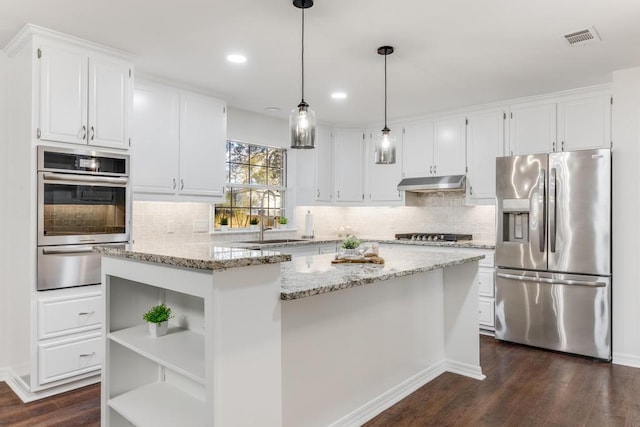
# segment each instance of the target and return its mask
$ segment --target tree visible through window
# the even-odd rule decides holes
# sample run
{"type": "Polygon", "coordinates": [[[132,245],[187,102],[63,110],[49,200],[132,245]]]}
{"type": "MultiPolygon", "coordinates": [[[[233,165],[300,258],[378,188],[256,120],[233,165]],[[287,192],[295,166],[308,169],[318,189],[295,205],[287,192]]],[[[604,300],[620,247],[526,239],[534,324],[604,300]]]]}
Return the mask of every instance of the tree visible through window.
{"type": "Polygon", "coordinates": [[[214,225],[218,228],[223,217],[228,219],[228,225],[232,228],[238,228],[249,227],[252,219],[257,220],[264,219],[264,227],[273,227],[278,220],[280,216],[284,216],[284,198],[286,187],[286,153],[284,149],[251,144],[228,140],[226,151],[226,170],[227,184],[226,200],[224,204],[216,204],[215,211],[214,225]]]}

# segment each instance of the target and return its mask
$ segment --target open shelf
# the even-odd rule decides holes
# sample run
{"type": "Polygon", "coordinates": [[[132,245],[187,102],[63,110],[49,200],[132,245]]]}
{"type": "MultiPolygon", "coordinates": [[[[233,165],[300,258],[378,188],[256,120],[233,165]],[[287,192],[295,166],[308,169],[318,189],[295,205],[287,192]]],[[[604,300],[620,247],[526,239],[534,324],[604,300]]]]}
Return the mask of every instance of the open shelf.
{"type": "Polygon", "coordinates": [[[122,394],[108,401],[108,405],[130,422],[139,427],[160,427],[165,426],[169,427],[184,426],[205,426],[205,403],[185,393],[176,387],[163,382],[150,384],[122,394]]]}
{"type": "Polygon", "coordinates": [[[109,339],[157,363],[201,384],[205,384],[204,343],[204,336],[188,330],[177,327],[170,327],[167,335],[160,337],[153,337],[148,333],[148,325],[145,324],[112,332],[108,335],[109,339]]]}

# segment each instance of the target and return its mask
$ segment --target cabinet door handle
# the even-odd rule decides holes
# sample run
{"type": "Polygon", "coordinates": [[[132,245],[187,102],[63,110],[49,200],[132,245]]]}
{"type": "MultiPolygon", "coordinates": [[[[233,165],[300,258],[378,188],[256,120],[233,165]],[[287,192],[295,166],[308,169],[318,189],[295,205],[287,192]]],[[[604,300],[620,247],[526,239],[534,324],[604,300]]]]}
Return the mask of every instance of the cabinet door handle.
{"type": "Polygon", "coordinates": [[[339,200],[340,196],[340,193],[338,189],[337,193],[337,197],[339,200]]]}
{"type": "Polygon", "coordinates": [[[473,189],[471,185],[470,188],[470,195],[473,195],[473,189]]]}
{"type": "Polygon", "coordinates": [[[434,174],[437,174],[437,165],[435,165],[434,164],[433,169],[434,174]]]}
{"type": "Polygon", "coordinates": [[[78,355],[82,358],[85,358],[92,357],[96,355],[96,352],[91,352],[93,353],[87,353],[78,355]]]}
{"type": "Polygon", "coordinates": [[[176,181],[176,180],[174,177],[173,182],[173,190],[177,189],[176,188],[176,184],[177,186],[176,181]]]}
{"type": "Polygon", "coordinates": [[[430,170],[430,174],[433,174],[433,167],[434,166],[430,165],[430,169],[428,170],[430,170]]]}
{"type": "Polygon", "coordinates": [[[85,140],[87,135],[87,129],[85,125],[83,125],[81,129],[82,133],[81,140],[85,140]]]}
{"type": "Polygon", "coordinates": [[[315,197],[319,198],[320,196],[320,191],[318,188],[317,192],[317,196],[315,197]]]}
{"type": "Polygon", "coordinates": [[[564,146],[565,142],[563,140],[561,143],[561,151],[564,151],[564,146]]]}
{"type": "Polygon", "coordinates": [[[553,142],[552,143],[552,151],[555,152],[556,150],[556,145],[555,141],[553,142]]]}
{"type": "Polygon", "coordinates": [[[181,184],[180,189],[183,190],[184,188],[184,183],[183,179],[180,180],[181,184]]]}
{"type": "Polygon", "coordinates": [[[95,135],[95,131],[94,126],[91,126],[90,129],[91,134],[90,138],[93,142],[95,135]]]}
{"type": "Polygon", "coordinates": [[[96,311],[92,311],[90,312],[79,312],[78,315],[83,316],[93,315],[95,312],[96,311]]]}

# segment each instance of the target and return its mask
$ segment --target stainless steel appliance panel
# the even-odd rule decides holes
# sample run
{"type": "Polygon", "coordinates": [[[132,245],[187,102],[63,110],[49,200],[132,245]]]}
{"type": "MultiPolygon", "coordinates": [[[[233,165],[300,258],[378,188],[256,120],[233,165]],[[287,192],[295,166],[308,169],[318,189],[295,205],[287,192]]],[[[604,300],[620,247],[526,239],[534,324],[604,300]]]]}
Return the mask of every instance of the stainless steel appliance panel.
{"type": "Polygon", "coordinates": [[[496,270],[496,322],[495,337],[499,339],[538,347],[610,360],[611,356],[611,326],[610,322],[611,294],[611,279],[607,277],[560,274],[519,270],[500,269],[496,270]]]}
{"type": "Polygon", "coordinates": [[[606,149],[553,153],[549,155],[548,216],[548,271],[563,272],[599,275],[611,275],[611,151],[606,149]]]}
{"type": "Polygon", "coordinates": [[[37,255],[37,289],[41,291],[76,286],[101,284],[101,255],[94,252],[92,245],[66,245],[62,246],[39,247],[37,255]]]}
{"type": "Polygon", "coordinates": [[[496,158],[496,188],[498,217],[497,221],[496,266],[537,270],[543,270],[547,269],[545,197],[548,155],[528,155],[496,158]]]}

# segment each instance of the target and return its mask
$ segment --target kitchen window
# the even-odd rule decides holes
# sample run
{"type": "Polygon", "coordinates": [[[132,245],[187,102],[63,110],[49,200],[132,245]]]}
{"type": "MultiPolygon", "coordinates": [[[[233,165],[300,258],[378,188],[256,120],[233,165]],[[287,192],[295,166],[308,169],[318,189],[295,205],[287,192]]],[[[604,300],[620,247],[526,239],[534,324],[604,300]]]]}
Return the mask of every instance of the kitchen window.
{"type": "Polygon", "coordinates": [[[214,226],[219,227],[221,218],[227,218],[229,228],[245,228],[250,226],[252,221],[263,219],[265,227],[274,227],[280,217],[284,215],[286,183],[286,150],[279,148],[228,140],[226,150],[226,175],[227,189],[224,203],[215,205],[214,226]]]}

